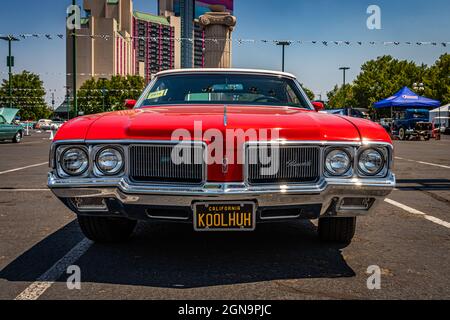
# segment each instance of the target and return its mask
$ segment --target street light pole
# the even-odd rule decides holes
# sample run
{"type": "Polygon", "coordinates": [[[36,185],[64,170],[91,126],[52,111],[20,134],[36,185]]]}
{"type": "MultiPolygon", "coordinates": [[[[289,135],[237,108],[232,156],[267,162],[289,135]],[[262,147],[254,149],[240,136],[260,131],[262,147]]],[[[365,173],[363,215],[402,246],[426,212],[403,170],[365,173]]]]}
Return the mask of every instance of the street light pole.
{"type": "MultiPolygon", "coordinates": [[[[416,91],[423,92],[425,91],[425,87],[423,83],[414,83],[413,85],[413,89],[416,91]]],[[[438,124],[439,131],[440,133],[441,127],[441,107],[439,107],[438,112],[438,119],[439,123],[438,124]]],[[[437,123],[435,121],[435,127],[437,123]]]]}
{"type": "Polygon", "coordinates": [[[67,121],[71,120],[70,119],[70,87],[68,86],[64,86],[64,87],[66,90],[66,98],[65,102],[67,107],[67,121]]]}
{"type": "MultiPolygon", "coordinates": [[[[77,49],[76,28],[74,28],[73,31],[72,35],[73,45],[73,92],[73,101],[75,116],[76,118],[78,115],[78,111],[77,90],[77,59],[76,55],[77,49]]],[[[76,0],[72,0],[72,4],[76,6],[76,0]]]]}
{"type": "Polygon", "coordinates": [[[341,67],[338,69],[343,71],[343,82],[344,98],[344,106],[343,106],[345,109],[347,95],[346,92],[347,94],[346,85],[346,71],[351,69],[349,68],[351,67],[341,67]]]}
{"type": "Polygon", "coordinates": [[[107,111],[104,109],[106,109],[105,102],[105,96],[107,92],[106,85],[105,87],[106,81],[109,79],[105,78],[100,78],[99,80],[103,81],[102,82],[102,90],[101,88],[102,96],[102,104],[103,112],[107,111]]]}
{"type": "Polygon", "coordinates": [[[12,42],[15,41],[19,41],[18,39],[10,35],[5,37],[0,37],[1,41],[2,40],[8,41],[8,50],[7,65],[9,69],[9,81],[8,79],[9,85],[9,107],[12,108],[12,67],[14,67],[14,58],[12,55],[12,42]]]}
{"type": "Polygon", "coordinates": [[[9,105],[11,109],[12,107],[12,48],[11,39],[9,39],[8,44],[8,58],[9,76],[9,105]]]}
{"type": "Polygon", "coordinates": [[[291,45],[291,42],[289,41],[279,41],[275,43],[277,44],[275,45],[282,46],[282,72],[286,71],[285,70],[285,47],[291,45]]]}

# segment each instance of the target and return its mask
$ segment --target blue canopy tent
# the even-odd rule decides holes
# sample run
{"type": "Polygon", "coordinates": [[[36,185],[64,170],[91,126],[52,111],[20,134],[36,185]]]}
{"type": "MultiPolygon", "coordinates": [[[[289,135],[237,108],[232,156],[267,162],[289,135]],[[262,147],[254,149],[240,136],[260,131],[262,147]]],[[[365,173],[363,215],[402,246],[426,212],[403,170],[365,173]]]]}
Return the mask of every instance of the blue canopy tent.
{"type": "Polygon", "coordinates": [[[399,91],[392,96],[388,98],[378,102],[374,104],[374,109],[393,108],[397,107],[400,108],[436,108],[441,106],[440,101],[434,100],[424,97],[418,95],[407,87],[404,87],[399,91]]]}

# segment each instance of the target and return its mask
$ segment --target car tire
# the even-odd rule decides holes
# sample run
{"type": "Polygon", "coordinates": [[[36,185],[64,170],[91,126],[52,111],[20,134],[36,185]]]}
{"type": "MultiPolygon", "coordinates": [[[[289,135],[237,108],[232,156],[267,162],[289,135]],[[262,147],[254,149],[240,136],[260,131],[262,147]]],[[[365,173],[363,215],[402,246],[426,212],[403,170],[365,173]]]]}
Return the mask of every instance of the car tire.
{"type": "Polygon", "coordinates": [[[399,130],[399,139],[403,141],[407,139],[405,138],[407,138],[405,129],[402,126],[399,130]]]}
{"type": "Polygon", "coordinates": [[[21,133],[20,131],[16,133],[12,141],[15,143],[20,143],[22,140],[23,136],[22,131],[21,133]]]}
{"type": "Polygon", "coordinates": [[[334,242],[338,243],[349,244],[352,240],[355,234],[356,228],[356,218],[353,217],[349,218],[346,217],[342,218],[330,218],[320,218],[318,228],[319,236],[322,241],[329,242],[334,242]]]}
{"type": "Polygon", "coordinates": [[[136,227],[137,221],[121,218],[98,217],[86,216],[78,216],[78,221],[83,234],[89,239],[95,242],[102,243],[112,243],[123,242],[129,239],[136,227]]]}

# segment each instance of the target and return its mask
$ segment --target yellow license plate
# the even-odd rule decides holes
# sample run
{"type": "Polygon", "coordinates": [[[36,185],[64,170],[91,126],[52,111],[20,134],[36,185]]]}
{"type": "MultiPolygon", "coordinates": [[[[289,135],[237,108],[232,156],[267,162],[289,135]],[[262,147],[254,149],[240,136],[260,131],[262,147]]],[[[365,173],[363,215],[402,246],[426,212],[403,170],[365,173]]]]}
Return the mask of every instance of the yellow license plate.
{"type": "Polygon", "coordinates": [[[243,203],[198,203],[194,205],[194,229],[198,231],[255,231],[256,223],[255,203],[251,202],[245,202],[243,203]]]}

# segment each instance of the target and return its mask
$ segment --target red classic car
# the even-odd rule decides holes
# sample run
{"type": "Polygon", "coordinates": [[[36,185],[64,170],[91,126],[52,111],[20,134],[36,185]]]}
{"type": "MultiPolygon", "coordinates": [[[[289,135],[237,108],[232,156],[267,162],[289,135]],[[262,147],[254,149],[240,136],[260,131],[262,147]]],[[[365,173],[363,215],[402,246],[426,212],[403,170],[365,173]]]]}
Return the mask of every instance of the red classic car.
{"type": "Polygon", "coordinates": [[[59,199],[77,214],[81,229],[88,238],[100,242],[124,241],[132,234],[138,220],[191,223],[196,231],[253,231],[259,223],[303,219],[318,220],[318,233],[322,240],[349,243],[355,234],[356,216],[365,216],[392,191],[395,185],[395,177],[392,170],[393,147],[389,136],[381,126],[370,121],[316,112],[324,106],[319,103],[310,102],[295,77],[286,73],[267,71],[227,69],[168,70],[157,74],[137,101],[127,101],[128,110],[80,117],[65,124],[58,132],[51,149],[48,185],[59,199]]]}

